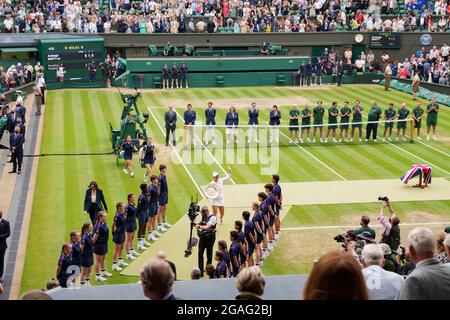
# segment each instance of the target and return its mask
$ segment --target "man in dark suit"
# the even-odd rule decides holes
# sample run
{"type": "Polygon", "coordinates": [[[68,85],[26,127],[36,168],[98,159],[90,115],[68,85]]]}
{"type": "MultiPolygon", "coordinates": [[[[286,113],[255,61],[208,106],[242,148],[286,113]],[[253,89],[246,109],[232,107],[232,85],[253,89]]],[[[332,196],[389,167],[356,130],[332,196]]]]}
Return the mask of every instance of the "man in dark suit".
{"type": "Polygon", "coordinates": [[[4,258],[7,247],[7,243],[6,241],[7,239],[10,235],[10,226],[8,221],[2,218],[3,214],[3,213],[0,209],[0,285],[3,281],[4,263],[4,258]]]}
{"type": "Polygon", "coordinates": [[[176,129],[177,115],[175,111],[173,109],[173,105],[169,105],[168,110],[165,114],[165,118],[166,138],[166,146],[170,145],[169,144],[169,138],[171,132],[172,134],[172,142],[174,146],[176,145],[175,130],[176,129]]]}
{"type": "Polygon", "coordinates": [[[25,119],[26,113],[26,109],[21,103],[17,103],[16,108],[16,117],[21,117],[22,119],[23,124],[25,124],[26,120],[25,119]]]}
{"type": "Polygon", "coordinates": [[[175,296],[172,293],[172,288],[174,281],[175,277],[173,272],[170,266],[167,262],[162,259],[157,258],[153,258],[145,264],[143,269],[140,275],[140,279],[143,290],[144,295],[151,300],[176,300],[175,296]]]}
{"type": "Polygon", "coordinates": [[[208,108],[205,111],[206,125],[205,140],[205,144],[208,145],[210,140],[211,140],[214,145],[216,144],[215,139],[214,130],[213,126],[217,125],[215,120],[216,114],[216,110],[213,106],[213,102],[209,100],[208,104],[208,108]]]}
{"type": "Polygon", "coordinates": [[[8,173],[14,173],[21,174],[21,169],[23,157],[23,149],[24,137],[20,132],[20,127],[16,125],[14,133],[10,135],[10,148],[12,156],[13,169],[8,173]]]}
{"type": "Polygon", "coordinates": [[[342,82],[343,74],[344,73],[342,61],[341,59],[337,64],[337,86],[341,86],[342,82]]]}
{"type": "Polygon", "coordinates": [[[186,109],[184,112],[184,125],[185,123],[184,130],[184,135],[185,147],[189,146],[188,145],[188,131],[191,139],[191,142],[195,147],[196,143],[194,133],[195,133],[193,125],[194,127],[196,120],[196,112],[192,109],[192,105],[188,104],[186,109]]]}

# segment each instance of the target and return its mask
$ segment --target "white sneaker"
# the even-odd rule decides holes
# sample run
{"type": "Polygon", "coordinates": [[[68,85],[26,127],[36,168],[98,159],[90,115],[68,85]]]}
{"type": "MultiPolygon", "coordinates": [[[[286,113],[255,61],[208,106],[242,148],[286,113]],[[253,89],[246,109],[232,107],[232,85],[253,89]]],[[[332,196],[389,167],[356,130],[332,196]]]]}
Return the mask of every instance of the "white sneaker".
{"type": "Polygon", "coordinates": [[[392,140],[390,136],[388,139],[388,141],[390,141],[391,143],[392,140]]]}
{"type": "Polygon", "coordinates": [[[128,263],[124,262],[121,258],[118,262],[118,266],[120,267],[124,266],[122,267],[127,267],[128,265],[128,263]]]}
{"type": "Polygon", "coordinates": [[[148,178],[147,180],[147,174],[145,174],[144,177],[144,182],[147,182],[148,178]]]}
{"type": "Polygon", "coordinates": [[[377,142],[377,139],[374,139],[373,142],[377,142]]]}
{"type": "Polygon", "coordinates": [[[162,236],[162,234],[161,234],[155,230],[155,231],[152,232],[153,236],[157,238],[158,238],[162,236]]]}
{"type": "Polygon", "coordinates": [[[342,142],[342,139],[339,139],[338,141],[339,143],[342,142]]]}
{"type": "Polygon", "coordinates": [[[351,137],[350,142],[353,142],[353,138],[352,139],[351,137]]]}
{"type": "Polygon", "coordinates": [[[289,143],[290,144],[294,143],[293,142],[290,138],[289,143]]]}
{"type": "Polygon", "coordinates": [[[187,86],[186,84],[186,88],[190,88],[187,86]]]}
{"type": "Polygon", "coordinates": [[[433,135],[433,140],[437,141],[438,140],[436,136],[437,135],[433,135]]]}
{"type": "Polygon", "coordinates": [[[160,225],[161,226],[158,226],[157,230],[163,233],[167,231],[166,227],[165,229],[164,226],[160,225]]]}
{"type": "Polygon", "coordinates": [[[316,143],[316,138],[313,138],[313,141],[311,142],[316,143]]]}
{"type": "Polygon", "coordinates": [[[123,173],[126,174],[128,174],[128,170],[127,169],[123,169],[123,173]]]}
{"type": "Polygon", "coordinates": [[[397,137],[396,136],[395,141],[399,141],[399,137],[397,137]]]}
{"type": "Polygon", "coordinates": [[[148,239],[150,241],[156,241],[159,239],[156,237],[152,234],[151,234],[148,239]]]}
{"type": "Polygon", "coordinates": [[[426,137],[426,140],[430,140],[430,138],[428,134],[426,137]]]}
{"type": "Polygon", "coordinates": [[[350,141],[348,139],[344,139],[344,142],[348,143],[350,141]]]}
{"type": "Polygon", "coordinates": [[[151,246],[151,244],[144,240],[143,241],[143,245],[146,249],[147,248],[151,246]]]}
{"type": "Polygon", "coordinates": [[[306,140],[308,143],[311,142],[310,138],[306,138],[308,139],[306,140]]]}
{"type": "Polygon", "coordinates": [[[406,141],[406,138],[404,137],[401,138],[403,139],[401,140],[406,141]]]}
{"type": "Polygon", "coordinates": [[[113,264],[112,266],[112,270],[115,271],[121,271],[124,270],[117,265],[118,264],[113,264]]]}
{"type": "Polygon", "coordinates": [[[300,143],[304,143],[304,141],[302,137],[300,140],[300,143]]]}
{"type": "Polygon", "coordinates": [[[131,254],[126,254],[126,259],[129,260],[135,260],[136,258],[133,254],[129,253],[131,254]]]}
{"type": "Polygon", "coordinates": [[[416,139],[420,141],[421,140],[423,139],[419,136],[418,135],[416,139]]]}
{"type": "Polygon", "coordinates": [[[272,139],[271,140],[270,138],[269,143],[272,144],[272,139]]]}
{"type": "Polygon", "coordinates": [[[165,228],[168,229],[172,227],[172,225],[171,225],[166,222],[165,222],[161,225],[165,228]]]}
{"type": "Polygon", "coordinates": [[[146,248],[142,242],[140,242],[139,244],[138,242],[137,249],[140,250],[145,250],[146,248]]]}
{"type": "Polygon", "coordinates": [[[103,282],[107,281],[107,279],[101,276],[96,276],[95,279],[97,282],[103,282]]]}
{"type": "Polygon", "coordinates": [[[250,142],[252,141],[248,140],[248,144],[252,143],[250,142]]]}
{"type": "MultiPolygon", "coordinates": [[[[362,138],[359,138],[359,142],[362,142],[362,138]]],[[[366,140],[367,142],[367,139],[366,140]]]]}
{"type": "Polygon", "coordinates": [[[327,143],[328,142],[328,138],[325,138],[324,141],[324,143],[327,143]]]}
{"type": "Polygon", "coordinates": [[[383,137],[382,140],[384,142],[387,140],[383,137]]]}
{"type": "Polygon", "coordinates": [[[135,175],[133,171],[132,170],[130,174],[132,178],[133,176],[134,178],[134,174],[135,175]]]}
{"type": "MultiPolygon", "coordinates": [[[[332,140],[335,143],[337,143],[338,141],[334,138],[332,140]]],[[[340,142],[340,141],[339,141],[340,142]]]]}
{"type": "Polygon", "coordinates": [[[111,277],[112,275],[113,274],[106,272],[108,271],[105,271],[101,273],[101,276],[104,277],[111,277]]]}
{"type": "Polygon", "coordinates": [[[238,144],[240,142],[237,140],[235,140],[235,143],[238,144]]]}
{"type": "Polygon", "coordinates": [[[135,251],[134,250],[134,249],[130,251],[130,255],[135,256],[133,257],[137,257],[141,255],[135,251]]]}
{"type": "Polygon", "coordinates": [[[320,143],[323,143],[324,140],[321,138],[320,139],[320,143]]]}

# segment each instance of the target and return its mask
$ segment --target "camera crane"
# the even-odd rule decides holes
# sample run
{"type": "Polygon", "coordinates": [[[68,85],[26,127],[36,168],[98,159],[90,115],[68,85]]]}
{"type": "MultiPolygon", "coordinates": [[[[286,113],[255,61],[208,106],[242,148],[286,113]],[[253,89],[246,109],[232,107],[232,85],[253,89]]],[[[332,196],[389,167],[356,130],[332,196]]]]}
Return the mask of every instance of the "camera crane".
{"type": "Polygon", "coordinates": [[[194,237],[193,236],[193,229],[196,225],[194,221],[199,214],[200,210],[200,206],[198,204],[198,195],[197,193],[195,202],[193,201],[193,197],[191,197],[191,201],[189,207],[187,215],[188,215],[190,222],[190,234],[189,238],[187,242],[187,247],[185,250],[184,255],[187,259],[192,253],[192,248],[197,245],[198,241],[198,239],[194,237]]]}

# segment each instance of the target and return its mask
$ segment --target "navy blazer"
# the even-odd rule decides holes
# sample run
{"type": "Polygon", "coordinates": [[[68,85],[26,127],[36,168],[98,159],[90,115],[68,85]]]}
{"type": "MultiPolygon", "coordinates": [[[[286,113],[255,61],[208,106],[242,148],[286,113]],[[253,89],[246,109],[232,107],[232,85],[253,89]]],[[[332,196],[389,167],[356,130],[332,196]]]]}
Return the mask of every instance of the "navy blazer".
{"type": "Polygon", "coordinates": [[[228,126],[238,126],[239,122],[239,117],[237,112],[228,112],[226,115],[225,125],[226,124],[228,126]]]}
{"type": "Polygon", "coordinates": [[[16,117],[19,116],[22,118],[22,123],[25,123],[26,121],[25,117],[26,115],[26,108],[24,106],[20,106],[16,108],[16,117]]]}
{"type": "Polygon", "coordinates": [[[205,111],[206,125],[216,125],[215,117],[216,115],[216,109],[212,108],[207,108],[205,111]]]}
{"type": "Polygon", "coordinates": [[[1,219],[0,222],[0,250],[5,250],[7,247],[7,243],[6,241],[7,239],[10,235],[10,225],[8,221],[4,219],[1,219]]]}
{"type": "Polygon", "coordinates": [[[280,125],[280,121],[281,115],[280,111],[273,111],[273,109],[270,113],[270,118],[269,125],[280,125]]]}
{"type": "Polygon", "coordinates": [[[171,115],[169,111],[168,110],[165,114],[165,127],[168,128],[170,128],[169,127],[174,129],[176,128],[177,116],[176,112],[174,110],[171,115]]]}
{"type": "Polygon", "coordinates": [[[21,133],[15,134],[17,133],[14,133],[10,134],[10,147],[11,151],[14,147],[14,152],[19,153],[23,152],[23,148],[24,138],[22,134],[21,133]]]}
{"type": "MultiPolygon", "coordinates": [[[[106,202],[103,193],[101,189],[97,189],[96,199],[96,203],[100,211],[108,211],[107,203],[106,202]]],[[[91,189],[87,189],[85,196],[84,203],[84,211],[88,212],[91,204],[91,199],[92,191],[91,189]]]]}
{"type": "Polygon", "coordinates": [[[196,114],[194,110],[188,111],[190,110],[185,110],[184,113],[184,120],[185,124],[190,125],[194,125],[196,120],[196,114]]]}
{"type": "Polygon", "coordinates": [[[259,116],[259,111],[255,109],[256,110],[250,109],[248,112],[249,120],[248,124],[251,125],[255,125],[259,124],[258,118],[259,116]]]}

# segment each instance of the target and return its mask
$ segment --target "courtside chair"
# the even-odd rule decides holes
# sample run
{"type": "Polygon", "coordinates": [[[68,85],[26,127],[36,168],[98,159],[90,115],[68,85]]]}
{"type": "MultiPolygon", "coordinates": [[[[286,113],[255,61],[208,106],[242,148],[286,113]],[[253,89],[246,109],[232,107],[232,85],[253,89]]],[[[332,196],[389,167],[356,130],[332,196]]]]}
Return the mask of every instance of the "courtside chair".
{"type": "Polygon", "coordinates": [[[153,88],[162,88],[162,80],[160,76],[157,76],[153,77],[153,88]]]}
{"type": "Polygon", "coordinates": [[[217,86],[224,86],[225,82],[225,77],[223,76],[216,76],[216,82],[217,86]]]}

